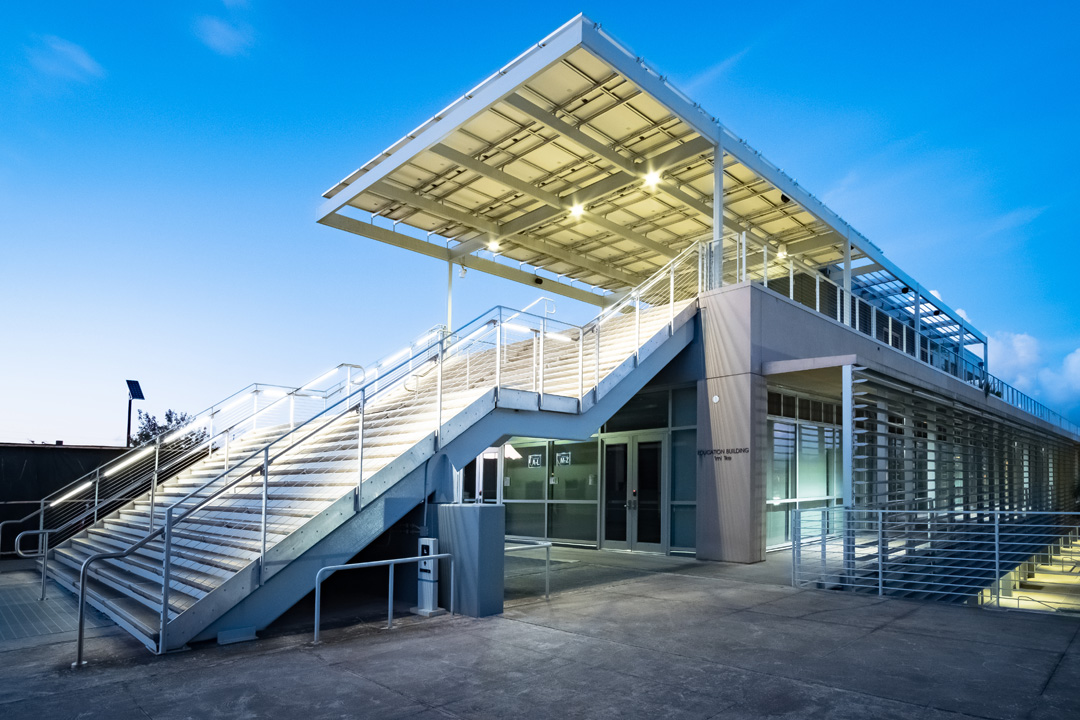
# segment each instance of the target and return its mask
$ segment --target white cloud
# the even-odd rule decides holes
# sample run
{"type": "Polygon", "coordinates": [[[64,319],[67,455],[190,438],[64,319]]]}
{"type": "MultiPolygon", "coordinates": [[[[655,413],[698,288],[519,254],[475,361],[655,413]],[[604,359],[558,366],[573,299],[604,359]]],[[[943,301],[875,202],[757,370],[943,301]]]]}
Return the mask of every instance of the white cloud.
{"type": "Polygon", "coordinates": [[[1039,372],[1039,380],[1045,397],[1056,403],[1067,404],[1080,400],[1080,347],[1065,357],[1059,368],[1045,368],[1039,372]]]}
{"type": "Polygon", "coordinates": [[[219,54],[227,56],[234,56],[244,54],[254,43],[254,33],[250,26],[240,23],[231,23],[221,18],[209,16],[202,16],[196,20],[195,33],[204,44],[219,54]]]}
{"type": "Polygon", "coordinates": [[[1076,409],[1080,400],[1080,348],[1075,349],[1060,361],[1044,359],[1042,344],[1036,337],[1023,333],[998,332],[989,337],[989,369],[992,374],[1046,404],[1050,409],[1067,414],[1076,409]]]}
{"type": "Polygon", "coordinates": [[[990,372],[1010,384],[1029,394],[1038,390],[1040,367],[1042,355],[1039,341],[1033,336],[1023,333],[998,332],[989,337],[988,358],[990,372]]]}
{"type": "Polygon", "coordinates": [[[41,37],[37,45],[27,50],[27,56],[32,66],[43,74],[79,82],[87,83],[105,76],[105,70],[83,47],[62,38],[50,35],[41,37]]]}
{"type": "Polygon", "coordinates": [[[972,320],[963,308],[958,307],[956,310],[957,314],[966,322],[974,324],[972,320]]]}
{"type": "Polygon", "coordinates": [[[939,291],[935,290],[930,290],[930,294],[939,300],[943,300],[943,299],[939,291]]]}

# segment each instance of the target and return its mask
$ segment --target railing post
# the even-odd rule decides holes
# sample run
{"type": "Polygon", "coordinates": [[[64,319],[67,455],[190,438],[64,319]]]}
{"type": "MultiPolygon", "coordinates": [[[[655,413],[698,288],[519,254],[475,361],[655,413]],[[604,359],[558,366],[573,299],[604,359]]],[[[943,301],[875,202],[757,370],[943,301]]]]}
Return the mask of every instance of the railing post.
{"type": "Polygon", "coordinates": [[[259,391],[257,385],[252,394],[253,400],[252,423],[252,430],[257,429],[258,403],[258,399],[259,391]]]}
{"type": "Polygon", "coordinates": [[[768,241],[764,241],[762,244],[762,255],[763,271],[762,283],[764,287],[768,288],[768,241]]]}
{"type": "Polygon", "coordinates": [[[878,520],[878,595],[883,596],[884,578],[884,568],[885,556],[883,522],[884,518],[884,514],[882,510],[877,510],[878,520]]]}
{"type": "Polygon", "coordinates": [[[45,601],[47,590],[46,584],[47,578],[47,567],[49,547],[49,533],[46,532],[41,535],[42,539],[42,546],[43,550],[41,555],[42,561],[41,587],[40,600],[45,601]]]}
{"type": "Polygon", "coordinates": [[[994,513],[994,556],[995,576],[992,591],[996,606],[1000,608],[1000,587],[1001,577],[1000,554],[1000,513],[994,513]]]}
{"type": "Polygon", "coordinates": [[[545,598],[550,600],[550,551],[551,547],[550,543],[544,547],[546,553],[545,562],[545,598]]]}
{"type": "Polygon", "coordinates": [[[171,558],[173,515],[173,507],[168,507],[165,513],[163,535],[163,559],[161,613],[160,618],[158,650],[158,654],[165,654],[167,646],[167,636],[170,586],[171,582],[171,558]]]}
{"type": "Polygon", "coordinates": [[[210,412],[209,427],[209,437],[207,445],[207,457],[212,456],[215,435],[214,432],[214,417],[215,413],[212,409],[210,412]]]}
{"type": "Polygon", "coordinates": [[[363,473],[364,447],[364,423],[366,407],[366,401],[365,390],[361,388],[358,410],[358,468],[357,491],[357,510],[362,509],[362,491],[363,473]]]}
{"type": "Polygon", "coordinates": [[[101,475],[100,468],[98,468],[95,473],[94,492],[94,501],[93,520],[95,524],[98,520],[98,507],[100,492],[99,493],[101,475]]]}
{"type": "Polygon", "coordinates": [[[394,564],[390,564],[389,567],[388,606],[388,623],[387,628],[388,630],[392,629],[393,611],[393,598],[394,576],[394,564]]]}
{"type": "Polygon", "coordinates": [[[158,482],[158,476],[160,461],[160,456],[161,436],[159,435],[155,441],[154,470],[151,477],[150,500],[149,525],[149,531],[152,532],[155,527],[156,489],[158,482]]]}
{"type": "Polygon", "coordinates": [[[538,409],[542,409],[543,405],[542,399],[544,394],[545,380],[544,366],[545,362],[545,347],[546,325],[547,318],[545,314],[541,321],[541,330],[539,336],[539,347],[538,370],[539,381],[538,394],[538,409]]]}
{"type": "Polygon", "coordinates": [[[585,328],[580,326],[579,331],[578,376],[578,390],[577,394],[579,399],[579,404],[578,411],[581,413],[582,409],[584,390],[583,365],[584,361],[584,344],[585,328]]]}
{"type": "Polygon", "coordinates": [[[88,573],[84,578],[84,573],[80,569],[80,579],[78,593],[78,608],[76,660],[70,665],[74,669],[85,665],[85,661],[83,661],[83,654],[85,619],[85,606],[86,586],[88,578],[88,573]]]}
{"type": "Polygon", "coordinates": [[[499,390],[501,386],[502,344],[502,327],[501,308],[496,326],[495,353],[495,385],[496,401],[499,397],[499,390]]]}
{"type": "Polygon", "coordinates": [[[268,482],[270,461],[269,458],[269,446],[264,448],[262,493],[261,504],[261,545],[259,569],[259,586],[261,587],[265,581],[265,565],[267,533],[267,513],[268,491],[268,482]]]}
{"type": "Polygon", "coordinates": [[[792,548],[792,587],[798,587],[798,570],[801,559],[801,544],[800,539],[801,526],[800,510],[797,508],[792,511],[791,526],[792,548]]]}
{"type": "Polygon", "coordinates": [[[675,299],[675,265],[673,262],[670,269],[669,288],[669,335],[673,335],[674,331],[674,321],[675,311],[674,307],[675,299]]]}
{"type": "Polygon", "coordinates": [[[315,598],[314,637],[313,644],[319,644],[320,640],[321,610],[321,594],[322,572],[321,570],[316,574],[315,593],[315,598]]]}
{"type": "Polygon", "coordinates": [[[290,430],[295,428],[295,391],[290,393],[289,398],[289,424],[290,430]]]}
{"type": "Polygon", "coordinates": [[[746,250],[747,245],[746,240],[746,232],[742,231],[740,234],[740,258],[741,270],[740,281],[744,283],[747,279],[746,250]]]}
{"type": "Polygon", "coordinates": [[[442,447],[441,437],[443,396],[444,366],[444,340],[440,337],[436,358],[437,368],[436,407],[435,451],[437,451],[442,447]]]}
{"type": "Polygon", "coordinates": [[[537,393],[538,389],[537,356],[537,338],[538,334],[535,330],[532,334],[531,362],[532,376],[532,391],[537,393]]]}
{"type": "MultiPolygon", "coordinates": [[[[44,531],[46,502],[44,498],[40,501],[39,520],[38,548],[39,552],[43,547],[47,549],[48,540],[47,535],[44,531]]],[[[42,585],[41,600],[45,600],[45,571],[43,562],[42,579],[42,585]]],[[[16,537],[16,553],[18,549],[18,537],[16,537]]]]}
{"type": "Polygon", "coordinates": [[[697,293],[699,296],[702,292],[703,286],[703,281],[704,253],[699,250],[697,257],[697,293]]]}
{"type": "Polygon", "coordinates": [[[600,348],[601,336],[600,331],[601,329],[598,321],[594,327],[595,345],[595,392],[594,399],[598,402],[600,398],[600,348]]]}
{"type": "Polygon", "coordinates": [[[640,317],[641,309],[640,292],[638,292],[634,300],[635,312],[635,349],[634,351],[635,367],[637,367],[639,360],[639,354],[641,342],[641,338],[640,334],[641,328],[640,317]]]}

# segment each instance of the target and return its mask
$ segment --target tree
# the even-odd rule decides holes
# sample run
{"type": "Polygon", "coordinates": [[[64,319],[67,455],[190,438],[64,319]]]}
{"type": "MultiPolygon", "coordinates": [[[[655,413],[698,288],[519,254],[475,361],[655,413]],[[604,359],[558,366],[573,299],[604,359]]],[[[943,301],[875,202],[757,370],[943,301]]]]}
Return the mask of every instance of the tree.
{"type": "Polygon", "coordinates": [[[161,434],[180,428],[192,421],[193,416],[170,409],[165,412],[164,422],[159,422],[157,417],[138,409],[138,428],[131,440],[134,447],[152,440],[161,434]]]}

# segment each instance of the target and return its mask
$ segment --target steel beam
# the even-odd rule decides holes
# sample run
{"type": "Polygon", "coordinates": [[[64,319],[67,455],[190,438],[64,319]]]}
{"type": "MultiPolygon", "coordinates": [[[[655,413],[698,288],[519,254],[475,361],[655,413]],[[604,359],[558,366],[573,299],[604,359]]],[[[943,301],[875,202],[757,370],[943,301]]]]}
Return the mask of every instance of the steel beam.
{"type": "Polygon", "coordinates": [[[321,224],[409,250],[448,262],[452,262],[473,269],[532,286],[542,287],[544,291],[558,294],[601,307],[606,307],[612,302],[611,295],[600,295],[495,262],[471,255],[451,259],[447,248],[365,222],[334,213],[320,220],[321,224]],[[535,283],[539,277],[541,284],[535,283]]]}

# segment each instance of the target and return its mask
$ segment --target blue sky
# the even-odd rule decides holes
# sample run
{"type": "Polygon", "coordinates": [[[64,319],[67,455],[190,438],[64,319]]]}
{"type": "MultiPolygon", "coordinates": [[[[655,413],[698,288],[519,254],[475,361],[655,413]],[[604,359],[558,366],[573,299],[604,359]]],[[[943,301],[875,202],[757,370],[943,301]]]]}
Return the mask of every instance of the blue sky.
{"type": "MultiPolygon", "coordinates": [[[[880,246],[894,261],[993,337],[990,370],[1055,407],[1080,416],[1080,248],[1071,219],[1077,194],[1080,46],[1072,35],[1080,15],[1072,4],[958,3],[698,4],[667,15],[657,3],[548,2],[515,11],[503,3],[292,3],[234,2],[5,3],[0,10],[0,287],[4,348],[0,355],[0,442],[121,443],[126,405],[125,378],[142,380],[150,412],[197,411],[253,381],[299,385],[339,362],[370,362],[444,319],[445,269],[439,262],[314,224],[321,192],[578,12],[586,12],[880,246]]],[[[464,321],[498,302],[521,306],[537,295],[526,287],[472,273],[455,283],[455,318],[464,321]]]]}

